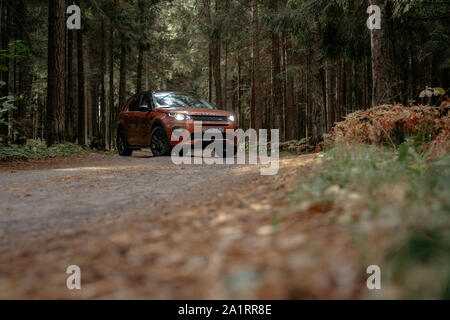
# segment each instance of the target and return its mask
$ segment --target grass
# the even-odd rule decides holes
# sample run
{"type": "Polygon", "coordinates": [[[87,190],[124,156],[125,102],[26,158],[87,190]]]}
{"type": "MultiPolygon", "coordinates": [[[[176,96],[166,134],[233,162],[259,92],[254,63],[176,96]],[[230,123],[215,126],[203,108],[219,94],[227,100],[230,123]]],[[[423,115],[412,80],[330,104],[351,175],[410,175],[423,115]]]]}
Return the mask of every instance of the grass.
{"type": "Polygon", "coordinates": [[[366,145],[337,145],[323,153],[323,164],[315,173],[303,179],[292,198],[292,204],[297,206],[303,203],[332,203],[331,209],[325,213],[341,226],[345,234],[349,236],[357,251],[358,263],[362,266],[376,264],[381,267],[383,286],[386,297],[405,298],[439,298],[450,299],[450,153],[430,162],[426,160],[427,155],[419,153],[414,139],[403,144],[396,150],[366,145]]]}
{"type": "Polygon", "coordinates": [[[51,158],[59,156],[65,157],[79,155],[85,153],[90,152],[90,149],[84,148],[78,145],[72,143],[66,142],[62,144],[53,145],[48,149],[44,141],[38,140],[28,140],[25,145],[16,145],[0,146],[0,161],[24,160],[33,159],[51,158]]]}

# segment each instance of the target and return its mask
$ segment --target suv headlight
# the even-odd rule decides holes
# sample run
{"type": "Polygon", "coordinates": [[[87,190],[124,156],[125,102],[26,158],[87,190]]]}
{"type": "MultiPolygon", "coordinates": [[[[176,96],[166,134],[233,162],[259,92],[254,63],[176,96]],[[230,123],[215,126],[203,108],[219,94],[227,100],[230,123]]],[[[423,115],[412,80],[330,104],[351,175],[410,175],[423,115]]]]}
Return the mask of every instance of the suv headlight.
{"type": "Polygon", "coordinates": [[[173,118],[178,121],[181,121],[190,119],[191,118],[187,115],[180,113],[169,113],[168,116],[173,118]]]}
{"type": "Polygon", "coordinates": [[[232,115],[228,117],[228,120],[232,122],[236,121],[235,120],[235,117],[232,115]]]}

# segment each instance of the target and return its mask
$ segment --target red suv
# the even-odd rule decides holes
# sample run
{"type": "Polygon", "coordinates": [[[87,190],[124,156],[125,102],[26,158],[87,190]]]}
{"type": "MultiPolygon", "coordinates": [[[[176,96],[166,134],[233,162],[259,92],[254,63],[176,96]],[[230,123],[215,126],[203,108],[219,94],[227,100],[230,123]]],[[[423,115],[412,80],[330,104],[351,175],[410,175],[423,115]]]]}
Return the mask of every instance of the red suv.
{"type": "Polygon", "coordinates": [[[232,113],[218,109],[197,94],[177,92],[144,92],[135,95],[130,99],[118,117],[117,138],[117,148],[120,156],[131,156],[133,150],[150,147],[154,156],[166,156],[170,155],[173,147],[182,141],[172,141],[172,134],[177,129],[186,129],[192,137],[188,143],[192,146],[198,142],[196,138],[201,137],[202,146],[213,141],[204,139],[202,133],[207,129],[213,128],[219,130],[222,134],[221,141],[232,145],[235,154],[237,147],[235,137],[226,135],[226,130],[236,130],[235,118],[232,113]],[[202,127],[198,126],[201,120],[202,127]]]}

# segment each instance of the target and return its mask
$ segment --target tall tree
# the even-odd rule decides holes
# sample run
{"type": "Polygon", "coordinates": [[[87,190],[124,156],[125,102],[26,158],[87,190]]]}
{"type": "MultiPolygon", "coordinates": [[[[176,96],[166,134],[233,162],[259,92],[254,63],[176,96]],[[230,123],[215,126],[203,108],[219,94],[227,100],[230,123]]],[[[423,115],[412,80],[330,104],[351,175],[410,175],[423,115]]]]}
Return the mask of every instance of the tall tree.
{"type": "Polygon", "coordinates": [[[47,146],[64,141],[65,137],[65,49],[65,15],[66,9],[64,0],[49,0],[48,4],[49,12],[49,21],[48,60],[48,81],[47,116],[47,129],[46,136],[47,146]]]}
{"type": "MultiPolygon", "coordinates": [[[[273,127],[280,130],[280,138],[283,142],[284,138],[283,101],[282,89],[282,85],[280,77],[281,69],[280,39],[280,36],[278,32],[274,30],[271,35],[271,49],[272,71],[272,102],[273,114],[271,115],[273,120],[273,127]]],[[[278,0],[271,0],[271,8],[272,12],[276,13],[278,9],[278,0]]]]}
{"type": "Polygon", "coordinates": [[[74,55],[73,56],[74,38],[74,31],[68,29],[67,34],[67,96],[66,119],[66,136],[69,141],[74,141],[74,72],[73,63],[74,63],[73,59],[74,55]]]}
{"type": "Polygon", "coordinates": [[[101,116],[100,123],[101,143],[101,147],[105,149],[107,139],[106,134],[107,128],[109,125],[109,117],[107,117],[106,93],[105,84],[106,69],[107,64],[106,55],[106,43],[107,39],[106,38],[105,19],[103,16],[101,19],[101,33],[102,37],[101,44],[101,61],[100,84],[100,96],[101,116]]]}
{"type": "MultiPolygon", "coordinates": [[[[11,13],[10,6],[8,6],[8,0],[2,0],[1,25],[1,48],[3,52],[7,52],[9,44],[10,38],[11,13]]],[[[8,55],[5,55],[1,62],[2,68],[0,81],[1,79],[3,86],[0,87],[0,91],[2,96],[8,96],[9,94],[10,81],[9,80],[9,59],[8,55]]],[[[0,134],[3,139],[7,140],[8,136],[8,125],[0,125],[0,134]]],[[[8,120],[9,112],[5,112],[3,115],[4,119],[3,119],[6,123],[8,120]]]]}
{"type": "Polygon", "coordinates": [[[118,110],[121,110],[124,106],[126,102],[126,82],[127,76],[126,78],[127,68],[126,66],[127,62],[127,49],[126,45],[122,43],[121,45],[120,52],[120,60],[119,81],[119,103],[118,110]]]}
{"type": "Polygon", "coordinates": [[[310,66],[309,89],[309,101],[308,106],[311,112],[310,116],[311,126],[311,130],[310,134],[312,145],[317,144],[320,140],[324,132],[325,103],[323,69],[319,36],[319,32],[320,28],[316,17],[310,17],[309,23],[311,31],[310,38],[311,47],[309,51],[310,66]]]}
{"type": "MultiPolygon", "coordinates": [[[[210,60],[210,71],[212,75],[214,81],[215,89],[215,103],[219,108],[223,107],[222,85],[221,72],[221,50],[220,33],[220,29],[211,18],[211,0],[204,0],[203,4],[203,8],[205,16],[205,20],[208,31],[209,50],[210,60]]],[[[215,10],[217,15],[219,9],[217,1],[215,10]]]]}
{"type": "Polygon", "coordinates": [[[137,75],[137,92],[141,92],[142,90],[143,78],[144,60],[145,38],[145,29],[146,23],[145,14],[146,16],[145,9],[145,5],[144,0],[138,0],[138,19],[140,28],[138,44],[138,52],[137,75]]]}
{"type": "MultiPolygon", "coordinates": [[[[78,144],[82,145],[86,144],[86,121],[85,98],[85,84],[84,61],[83,34],[83,29],[77,31],[77,46],[78,80],[78,144]]],[[[80,6],[80,0],[78,0],[76,5],[80,6]]]]}
{"type": "Polygon", "coordinates": [[[110,119],[109,140],[110,146],[114,146],[114,137],[116,121],[115,122],[116,116],[115,104],[114,83],[114,25],[112,20],[110,21],[109,44],[109,74],[110,72],[109,79],[109,105],[110,119]]]}
{"type": "Polygon", "coordinates": [[[263,109],[262,102],[262,89],[260,69],[260,29],[258,13],[258,0],[253,0],[252,7],[253,30],[252,45],[252,85],[251,108],[251,122],[250,127],[258,130],[262,128],[263,109]]]}
{"type": "Polygon", "coordinates": [[[293,65],[293,59],[291,50],[292,48],[290,40],[286,38],[286,48],[285,52],[286,60],[286,95],[286,126],[285,130],[286,140],[291,140],[296,138],[295,130],[295,126],[296,122],[295,112],[294,81],[294,77],[292,71],[288,68],[293,65]]]}
{"type": "Polygon", "coordinates": [[[394,89],[394,68],[392,60],[392,49],[390,35],[390,20],[392,15],[390,2],[382,0],[370,0],[370,5],[376,5],[381,8],[381,29],[374,29],[370,30],[371,38],[372,64],[373,89],[372,98],[372,106],[383,104],[392,103],[395,94],[394,89]]]}

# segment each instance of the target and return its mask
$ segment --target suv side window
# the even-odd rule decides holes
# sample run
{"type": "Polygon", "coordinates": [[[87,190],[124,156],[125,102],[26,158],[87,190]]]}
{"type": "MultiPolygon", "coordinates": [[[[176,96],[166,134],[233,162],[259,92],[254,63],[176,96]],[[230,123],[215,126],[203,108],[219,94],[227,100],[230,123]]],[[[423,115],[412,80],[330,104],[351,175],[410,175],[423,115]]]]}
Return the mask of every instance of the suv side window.
{"type": "Polygon", "coordinates": [[[130,104],[134,99],[134,97],[130,97],[132,98],[129,98],[129,100],[127,100],[126,104],[123,106],[122,111],[126,111],[125,110],[130,104]]]}
{"type": "Polygon", "coordinates": [[[131,103],[129,107],[129,111],[139,111],[141,96],[142,95],[138,95],[134,97],[132,102],[131,103]]]}
{"type": "MultiPolygon", "coordinates": [[[[142,100],[140,104],[140,106],[144,106],[144,105],[148,107],[149,109],[153,109],[153,105],[150,97],[148,93],[147,93],[143,95],[142,100]]],[[[146,109],[145,111],[147,111],[146,109]]]]}

